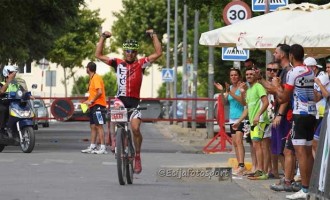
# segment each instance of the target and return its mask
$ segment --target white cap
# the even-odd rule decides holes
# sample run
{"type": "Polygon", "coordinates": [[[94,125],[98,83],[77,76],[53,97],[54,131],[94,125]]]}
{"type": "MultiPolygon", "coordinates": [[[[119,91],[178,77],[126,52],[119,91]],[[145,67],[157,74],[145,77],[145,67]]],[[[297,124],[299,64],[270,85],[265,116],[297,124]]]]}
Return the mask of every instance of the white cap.
{"type": "Polygon", "coordinates": [[[323,66],[318,64],[319,65],[315,65],[319,68],[323,68],[323,66]]]}
{"type": "Polygon", "coordinates": [[[316,66],[317,64],[316,60],[312,57],[308,57],[304,60],[304,64],[307,66],[316,66]]]}

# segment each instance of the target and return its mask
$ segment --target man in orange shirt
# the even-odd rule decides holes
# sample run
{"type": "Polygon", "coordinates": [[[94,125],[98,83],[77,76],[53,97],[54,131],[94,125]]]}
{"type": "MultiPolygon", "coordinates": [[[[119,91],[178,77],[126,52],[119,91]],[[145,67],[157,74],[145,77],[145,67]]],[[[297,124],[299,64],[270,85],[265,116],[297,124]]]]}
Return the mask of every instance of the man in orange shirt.
{"type": "Polygon", "coordinates": [[[90,113],[89,113],[91,133],[91,144],[88,148],[81,151],[83,153],[106,154],[107,154],[105,143],[104,134],[103,124],[106,123],[104,111],[106,104],[105,89],[102,77],[96,74],[96,64],[93,62],[89,62],[86,67],[86,71],[90,78],[88,86],[88,93],[89,93],[87,101],[83,102],[89,106],[90,113]],[[97,135],[100,138],[101,146],[98,150],[96,144],[96,139],[97,135]]]}

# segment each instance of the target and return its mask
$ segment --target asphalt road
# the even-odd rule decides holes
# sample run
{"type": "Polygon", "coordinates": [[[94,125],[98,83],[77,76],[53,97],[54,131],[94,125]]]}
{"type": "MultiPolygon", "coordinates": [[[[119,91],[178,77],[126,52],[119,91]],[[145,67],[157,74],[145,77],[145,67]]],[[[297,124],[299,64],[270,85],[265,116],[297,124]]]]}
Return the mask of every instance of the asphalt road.
{"type": "Polygon", "coordinates": [[[245,180],[221,181],[206,178],[200,179],[160,178],[159,172],[165,169],[181,169],[212,165],[223,165],[232,154],[195,154],[160,133],[153,124],[144,123],[142,129],[144,136],[142,158],[143,172],[135,176],[133,185],[120,186],[117,179],[116,162],[113,154],[101,155],[81,154],[80,150],[86,148],[89,144],[89,126],[87,122],[67,122],[65,123],[52,123],[49,128],[40,128],[36,134],[36,145],[34,151],[29,154],[22,153],[18,147],[6,147],[0,155],[0,200],[56,200],[60,199],[71,200],[86,200],[91,199],[95,200],[114,199],[148,199],[157,200],[180,199],[184,200],[217,199],[231,200],[238,199],[283,199],[285,193],[271,193],[267,187],[270,182],[253,182],[245,180]]]}

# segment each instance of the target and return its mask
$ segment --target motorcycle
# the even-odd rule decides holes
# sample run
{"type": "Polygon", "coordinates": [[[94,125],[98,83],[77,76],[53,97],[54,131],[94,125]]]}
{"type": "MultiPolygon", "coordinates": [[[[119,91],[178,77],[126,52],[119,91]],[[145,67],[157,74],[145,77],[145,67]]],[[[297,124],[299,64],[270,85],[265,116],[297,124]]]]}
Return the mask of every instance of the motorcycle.
{"type": "Polygon", "coordinates": [[[9,105],[9,118],[5,129],[0,138],[0,151],[1,153],[6,146],[20,146],[22,151],[25,153],[30,153],[33,151],[35,144],[35,135],[33,127],[33,123],[34,113],[31,104],[28,100],[31,96],[31,92],[24,92],[20,89],[15,92],[8,92],[4,94],[3,101],[8,101],[9,105]]]}

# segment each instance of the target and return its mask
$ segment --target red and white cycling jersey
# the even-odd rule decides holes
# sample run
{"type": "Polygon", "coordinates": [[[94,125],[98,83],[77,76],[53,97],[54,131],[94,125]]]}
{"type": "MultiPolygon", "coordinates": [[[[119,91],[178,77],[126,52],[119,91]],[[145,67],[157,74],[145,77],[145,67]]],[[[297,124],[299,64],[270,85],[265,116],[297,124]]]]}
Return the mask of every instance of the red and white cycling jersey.
{"type": "Polygon", "coordinates": [[[117,78],[117,84],[118,86],[117,91],[117,95],[115,96],[122,96],[129,97],[140,98],[140,90],[142,82],[143,76],[144,71],[146,67],[150,65],[150,60],[146,57],[139,59],[131,63],[129,63],[124,60],[117,58],[110,58],[107,64],[111,66],[115,69],[117,78]]]}
{"type": "Polygon", "coordinates": [[[314,75],[313,71],[309,68],[305,66],[296,66],[289,71],[287,75],[287,82],[285,85],[285,87],[291,90],[293,90],[293,114],[310,114],[315,115],[316,113],[316,106],[314,100],[314,75]]]}

